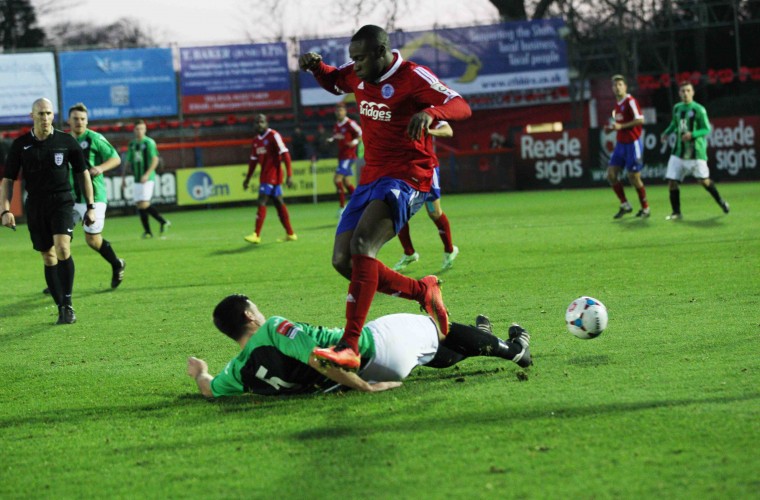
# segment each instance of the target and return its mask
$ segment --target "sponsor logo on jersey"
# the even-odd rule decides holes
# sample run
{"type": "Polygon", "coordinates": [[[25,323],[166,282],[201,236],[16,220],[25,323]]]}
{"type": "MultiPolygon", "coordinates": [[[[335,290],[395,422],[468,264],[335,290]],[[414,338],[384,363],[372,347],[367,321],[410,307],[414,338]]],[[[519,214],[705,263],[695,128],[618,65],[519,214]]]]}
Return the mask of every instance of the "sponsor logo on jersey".
{"type": "Polygon", "coordinates": [[[299,328],[292,323],[288,321],[284,321],[278,325],[276,329],[276,332],[281,335],[285,336],[293,340],[300,330],[299,328]]]}
{"type": "Polygon", "coordinates": [[[392,97],[395,92],[395,91],[394,87],[390,84],[386,84],[382,86],[381,91],[381,95],[386,99],[390,99],[388,98],[392,97]]]}
{"type": "Polygon", "coordinates": [[[84,150],[86,150],[89,146],[88,142],[86,140],[82,140],[84,141],[80,142],[80,147],[84,150]]]}
{"type": "Polygon", "coordinates": [[[63,164],[64,154],[62,153],[55,153],[54,156],[55,165],[60,166],[63,164]]]}
{"type": "Polygon", "coordinates": [[[360,104],[359,111],[360,115],[378,121],[391,122],[391,112],[388,105],[382,103],[378,103],[363,101],[360,104]]]}
{"type": "Polygon", "coordinates": [[[262,146],[260,148],[259,146],[256,150],[257,155],[262,156],[266,154],[267,152],[267,151],[266,147],[262,146]]]}

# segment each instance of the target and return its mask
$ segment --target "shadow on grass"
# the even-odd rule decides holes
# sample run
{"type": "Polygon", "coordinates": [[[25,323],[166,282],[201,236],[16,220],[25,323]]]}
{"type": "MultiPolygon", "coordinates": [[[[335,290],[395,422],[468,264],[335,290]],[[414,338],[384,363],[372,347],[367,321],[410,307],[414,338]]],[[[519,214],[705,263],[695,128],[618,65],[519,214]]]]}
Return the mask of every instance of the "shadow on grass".
{"type": "Polygon", "coordinates": [[[692,220],[685,218],[679,221],[676,221],[676,223],[698,228],[712,228],[723,225],[722,221],[726,215],[718,215],[707,219],[696,220],[692,220]]]}
{"type": "Polygon", "coordinates": [[[613,220],[612,222],[619,225],[623,228],[631,230],[647,229],[651,227],[650,221],[651,217],[645,218],[638,218],[634,217],[620,220],[613,220]]]}
{"type": "Polygon", "coordinates": [[[27,417],[14,416],[0,418],[0,429],[23,427],[29,425],[50,425],[88,421],[101,421],[128,420],[159,417],[164,413],[174,415],[179,408],[196,408],[206,406],[217,409],[222,413],[234,413],[252,411],[260,412],[269,409],[275,409],[279,413],[290,407],[302,408],[304,400],[313,399],[314,395],[279,396],[265,397],[251,394],[234,397],[208,400],[199,394],[187,394],[177,395],[173,393],[166,395],[167,399],[158,402],[140,405],[101,406],[43,411],[27,417]]]}
{"type": "Polygon", "coordinates": [[[26,298],[0,306],[0,318],[6,318],[14,316],[28,316],[32,314],[39,314],[43,317],[43,313],[38,313],[43,301],[49,302],[49,305],[54,306],[52,300],[49,296],[39,293],[39,295],[34,295],[30,298],[26,298]]]}
{"type": "Polygon", "coordinates": [[[207,254],[209,257],[215,256],[219,256],[241,254],[247,252],[252,251],[257,248],[261,248],[260,245],[249,244],[247,242],[245,245],[238,247],[234,248],[230,248],[218,249],[207,254]]]}
{"type": "Polygon", "coordinates": [[[328,224],[316,226],[308,226],[298,229],[297,233],[302,233],[317,231],[322,231],[328,229],[335,230],[337,228],[338,220],[337,218],[335,224],[328,224]]]}
{"type": "MultiPolygon", "coordinates": [[[[457,428],[467,425],[480,426],[487,425],[502,426],[506,417],[515,421],[535,420],[549,418],[572,419],[582,417],[597,417],[601,415],[626,413],[667,408],[685,407],[697,405],[726,404],[760,399],[760,393],[752,393],[740,396],[703,398],[704,399],[692,398],[676,400],[621,402],[591,406],[524,408],[515,407],[513,412],[506,414],[503,409],[489,413],[481,411],[457,415],[455,421],[447,420],[443,422],[429,422],[428,425],[437,426],[441,429],[445,429],[447,425],[457,428]]],[[[374,434],[380,434],[390,431],[405,432],[409,421],[372,421],[366,423],[355,421],[350,427],[338,424],[311,428],[290,434],[291,439],[298,441],[307,440],[323,440],[327,438],[343,438],[347,436],[365,437],[374,434]]]]}

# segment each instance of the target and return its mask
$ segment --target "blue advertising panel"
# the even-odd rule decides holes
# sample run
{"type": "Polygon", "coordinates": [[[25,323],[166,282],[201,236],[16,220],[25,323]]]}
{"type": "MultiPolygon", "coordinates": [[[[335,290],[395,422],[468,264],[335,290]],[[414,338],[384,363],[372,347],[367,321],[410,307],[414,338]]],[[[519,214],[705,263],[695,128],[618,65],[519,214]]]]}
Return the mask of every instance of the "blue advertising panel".
{"type": "Polygon", "coordinates": [[[57,86],[54,53],[44,53],[16,54],[0,54],[0,124],[11,124],[32,123],[31,114],[32,102],[41,97],[46,97],[52,102],[54,113],[58,110],[57,86]]]}
{"type": "MultiPolygon", "coordinates": [[[[392,47],[398,49],[402,57],[428,67],[442,80],[464,95],[567,86],[568,82],[567,46],[560,35],[564,22],[560,19],[544,19],[464,28],[456,28],[416,32],[396,32],[390,34],[392,47]]],[[[300,52],[316,52],[321,54],[326,63],[339,66],[349,61],[347,49],[350,37],[301,41],[300,52]]],[[[304,105],[333,104],[341,99],[321,89],[309,73],[301,73],[302,101],[304,105]]]]}
{"type": "Polygon", "coordinates": [[[74,52],[63,52],[59,54],[62,94],[64,111],[77,102],[85,103],[89,111],[89,119],[94,120],[164,116],[177,114],[176,79],[173,64],[171,49],[157,48],[146,48],[142,49],[103,50],[74,52]]]}
{"type": "Polygon", "coordinates": [[[286,47],[285,43],[266,43],[262,44],[234,45],[180,48],[182,106],[184,114],[244,111],[263,108],[279,108],[291,106],[291,89],[286,47]]]}

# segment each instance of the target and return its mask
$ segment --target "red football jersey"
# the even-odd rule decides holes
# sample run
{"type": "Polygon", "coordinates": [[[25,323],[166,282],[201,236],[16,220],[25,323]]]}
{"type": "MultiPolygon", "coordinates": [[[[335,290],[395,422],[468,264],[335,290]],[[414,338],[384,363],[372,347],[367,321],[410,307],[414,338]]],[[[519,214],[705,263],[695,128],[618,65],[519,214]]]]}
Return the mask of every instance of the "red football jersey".
{"type": "Polygon", "coordinates": [[[359,108],[365,148],[365,165],[361,171],[360,184],[367,184],[381,177],[389,177],[403,180],[419,191],[429,192],[433,171],[437,163],[433,150],[430,135],[415,141],[408,138],[406,131],[409,121],[414,114],[435,106],[435,112],[429,113],[435,118],[455,119],[468,117],[470,113],[469,106],[462,100],[463,107],[457,108],[456,116],[435,116],[446,112],[445,104],[454,99],[462,99],[459,94],[445,85],[427,68],[408,61],[404,61],[398,51],[394,50],[394,59],[390,68],[375,82],[362,81],[353,71],[353,61],[337,69],[322,62],[313,71],[316,80],[323,88],[335,94],[354,93],[359,108]]]}
{"type": "Polygon", "coordinates": [[[338,160],[357,159],[357,154],[358,144],[353,146],[349,143],[362,136],[362,128],[353,120],[347,117],[343,121],[334,125],[333,130],[333,136],[336,137],[336,142],[338,145],[338,160]]]}
{"type": "Polygon", "coordinates": [[[260,180],[260,184],[282,184],[283,180],[283,174],[281,166],[281,154],[289,152],[278,132],[270,128],[262,134],[257,136],[253,139],[250,157],[249,168],[254,168],[257,163],[261,165],[260,180]]]}
{"type": "MultiPolygon", "coordinates": [[[[638,102],[629,94],[628,94],[616,104],[613,114],[617,123],[626,123],[643,117],[638,102]]],[[[638,125],[630,128],[618,130],[616,140],[620,143],[631,143],[637,140],[642,135],[642,126],[638,125]]]]}

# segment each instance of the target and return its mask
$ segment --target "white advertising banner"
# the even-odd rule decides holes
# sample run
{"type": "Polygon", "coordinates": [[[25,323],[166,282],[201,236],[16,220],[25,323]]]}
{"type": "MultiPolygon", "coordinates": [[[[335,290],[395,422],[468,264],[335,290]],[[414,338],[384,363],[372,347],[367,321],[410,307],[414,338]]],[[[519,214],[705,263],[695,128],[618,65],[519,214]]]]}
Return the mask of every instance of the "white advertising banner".
{"type": "Polygon", "coordinates": [[[57,83],[54,54],[49,52],[43,53],[15,54],[0,54],[0,124],[14,124],[31,123],[30,115],[32,104],[37,98],[44,97],[50,99],[53,104],[53,109],[57,114],[58,106],[58,100],[57,83]]]}

